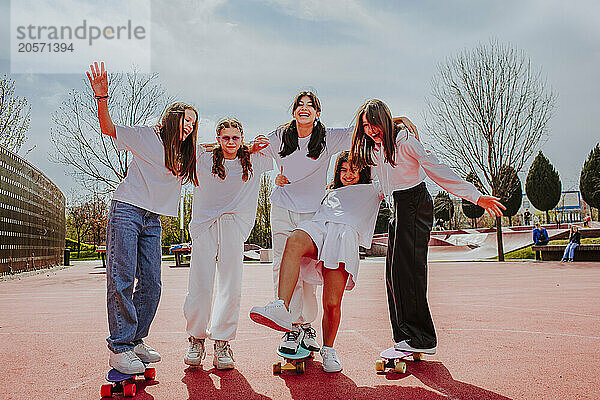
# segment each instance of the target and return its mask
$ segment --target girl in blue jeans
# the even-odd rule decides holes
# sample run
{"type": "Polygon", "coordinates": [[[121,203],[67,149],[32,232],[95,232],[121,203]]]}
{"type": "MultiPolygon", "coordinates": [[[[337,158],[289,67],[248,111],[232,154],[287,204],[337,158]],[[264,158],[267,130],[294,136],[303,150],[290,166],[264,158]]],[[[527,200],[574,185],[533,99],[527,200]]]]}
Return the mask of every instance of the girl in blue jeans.
{"type": "Polygon", "coordinates": [[[581,235],[578,231],[578,227],[575,225],[571,226],[569,242],[566,247],[562,258],[562,262],[567,262],[565,261],[571,262],[573,261],[575,249],[580,245],[580,241],[581,235]]]}
{"type": "Polygon", "coordinates": [[[198,115],[194,108],[184,103],[174,103],[166,111],[162,119],[160,132],[155,133],[151,127],[136,126],[132,127],[114,126],[108,111],[108,86],[107,73],[102,62],[100,69],[96,62],[87,74],[98,103],[98,113],[101,131],[110,137],[118,150],[131,152],[132,160],[128,167],[127,174],[114,193],[110,208],[107,226],[107,306],[110,335],[107,339],[110,352],[109,365],[122,373],[133,374],[145,372],[145,363],[160,361],[160,354],[144,342],[157,309],[161,293],[161,234],[160,215],[177,216],[181,185],[188,182],[198,185],[195,166],[196,154],[196,138],[198,115]]]}

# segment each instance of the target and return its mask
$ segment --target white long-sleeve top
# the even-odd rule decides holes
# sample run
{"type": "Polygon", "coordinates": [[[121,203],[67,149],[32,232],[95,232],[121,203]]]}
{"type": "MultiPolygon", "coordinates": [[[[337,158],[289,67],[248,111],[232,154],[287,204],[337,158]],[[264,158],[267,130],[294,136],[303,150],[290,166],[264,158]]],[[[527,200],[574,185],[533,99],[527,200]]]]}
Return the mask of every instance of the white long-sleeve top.
{"type": "Polygon", "coordinates": [[[260,152],[274,158],[278,174],[283,166],[283,173],[290,182],[282,187],[276,185],[271,196],[271,202],[275,205],[297,213],[315,212],[319,207],[320,202],[325,194],[325,188],[327,184],[327,173],[332,155],[343,150],[349,150],[351,144],[352,128],[327,128],[325,149],[316,160],[306,156],[311,135],[304,138],[298,138],[299,149],[284,157],[279,156],[283,128],[271,132],[268,136],[270,145],[260,152]]]}
{"type": "Polygon", "coordinates": [[[382,146],[373,152],[373,161],[377,164],[371,168],[379,180],[386,195],[390,195],[393,191],[407,189],[417,186],[428,177],[448,192],[476,204],[481,194],[474,185],[461,178],[445,164],[441,163],[435,155],[425,149],[421,143],[416,139],[414,135],[406,130],[401,130],[396,139],[395,168],[385,161],[385,154],[382,146]]]}
{"type": "Polygon", "coordinates": [[[245,240],[249,236],[255,221],[261,173],[272,169],[272,159],[259,153],[251,154],[253,173],[245,183],[242,179],[243,170],[238,158],[224,161],[226,176],[224,180],[212,173],[213,157],[212,152],[206,152],[200,145],[197,150],[197,159],[196,164],[199,186],[195,187],[193,195],[192,216],[189,227],[191,236],[197,236],[202,232],[206,230],[224,213],[231,213],[235,215],[235,219],[245,240]]]}
{"type": "Polygon", "coordinates": [[[336,189],[332,189],[328,191],[319,208],[311,220],[316,221],[322,221],[340,223],[345,224],[353,228],[358,234],[359,244],[366,248],[370,248],[380,204],[382,200],[381,192],[374,182],[367,184],[357,184],[345,186],[336,189]]]}
{"type": "Polygon", "coordinates": [[[165,158],[164,147],[159,135],[150,127],[144,126],[115,126],[116,136],[112,139],[117,149],[129,151],[132,155],[132,160],[128,167],[127,174],[123,181],[118,186],[113,195],[113,200],[124,202],[161,215],[177,216],[181,189],[181,179],[170,171],[165,165],[165,158]]]}

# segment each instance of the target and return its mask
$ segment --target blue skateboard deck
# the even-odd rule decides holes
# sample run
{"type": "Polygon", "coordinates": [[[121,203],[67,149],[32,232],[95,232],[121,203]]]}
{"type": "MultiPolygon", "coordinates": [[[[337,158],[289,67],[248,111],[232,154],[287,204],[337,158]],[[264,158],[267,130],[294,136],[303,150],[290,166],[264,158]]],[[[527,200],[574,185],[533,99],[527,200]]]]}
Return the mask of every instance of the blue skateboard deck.
{"type": "Polygon", "coordinates": [[[285,363],[279,362],[273,364],[273,374],[276,375],[281,374],[285,370],[289,370],[294,371],[297,373],[304,373],[305,369],[305,360],[313,356],[313,352],[299,345],[297,352],[293,354],[284,353],[277,349],[276,353],[284,359],[285,363]]]}
{"type": "Polygon", "coordinates": [[[404,360],[411,355],[414,361],[420,361],[422,358],[422,353],[415,352],[399,351],[392,347],[381,352],[380,355],[381,359],[375,361],[375,367],[376,371],[380,372],[384,372],[388,369],[391,369],[396,372],[401,373],[406,373],[407,364],[404,360]]]}
{"type": "Polygon", "coordinates": [[[135,378],[138,376],[143,376],[145,380],[155,380],[155,368],[148,368],[146,363],[146,368],[144,372],[137,374],[125,374],[113,368],[106,374],[106,380],[112,384],[106,384],[101,386],[101,397],[111,397],[115,393],[123,393],[123,396],[127,397],[131,397],[135,396],[136,388],[135,378]]]}

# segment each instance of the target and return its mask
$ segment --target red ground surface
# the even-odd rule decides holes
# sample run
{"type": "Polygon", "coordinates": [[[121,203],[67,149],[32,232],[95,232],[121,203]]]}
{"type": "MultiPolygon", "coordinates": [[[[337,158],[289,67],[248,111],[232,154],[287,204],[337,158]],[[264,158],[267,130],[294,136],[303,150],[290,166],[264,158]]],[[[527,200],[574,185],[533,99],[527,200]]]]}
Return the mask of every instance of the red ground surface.
{"type": "MultiPolygon", "coordinates": [[[[376,374],[374,364],[380,351],[392,344],[385,296],[383,259],[368,259],[362,262],[357,286],[344,297],[342,322],[336,345],[345,370],[341,373],[329,374],[322,372],[319,355],[309,363],[305,375],[272,376],[272,363],[279,360],[274,351],[279,341],[278,333],[252,323],[246,315],[252,305],[264,305],[272,296],[270,264],[245,264],[242,310],[237,338],[232,344],[237,364],[236,370],[222,372],[212,369],[212,343],[203,369],[187,369],[182,360],[187,345],[182,307],[187,285],[188,268],[170,268],[168,263],[163,264],[163,294],[159,310],[147,342],[162,352],[163,361],[157,364],[157,381],[138,388],[137,399],[318,399],[323,398],[358,399],[390,398],[433,399],[598,399],[600,393],[600,263],[508,262],[431,263],[429,298],[439,337],[438,353],[419,363],[409,362],[407,374],[376,374]]],[[[99,391],[108,368],[107,327],[105,312],[105,276],[97,262],[82,262],[64,270],[0,282],[0,399],[100,399],[99,391]]]]}

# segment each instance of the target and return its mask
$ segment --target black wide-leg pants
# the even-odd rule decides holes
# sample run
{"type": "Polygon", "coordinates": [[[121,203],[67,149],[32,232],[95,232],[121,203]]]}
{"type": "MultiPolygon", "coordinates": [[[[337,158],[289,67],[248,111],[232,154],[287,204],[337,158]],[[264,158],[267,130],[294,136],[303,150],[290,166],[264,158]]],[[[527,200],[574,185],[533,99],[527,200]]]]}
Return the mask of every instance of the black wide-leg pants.
{"type": "Polygon", "coordinates": [[[390,220],[389,229],[388,250],[386,260],[386,279],[388,302],[394,342],[407,340],[408,344],[415,348],[431,348],[437,345],[436,334],[427,299],[427,287],[428,271],[427,262],[428,244],[433,223],[433,202],[424,182],[412,188],[393,192],[394,204],[393,218],[390,220]]]}

